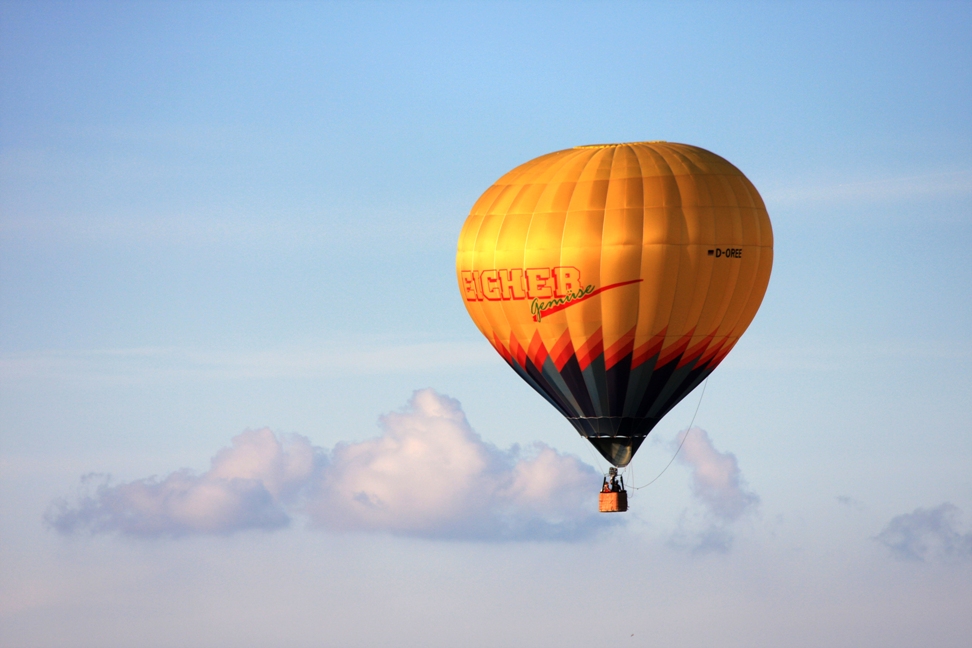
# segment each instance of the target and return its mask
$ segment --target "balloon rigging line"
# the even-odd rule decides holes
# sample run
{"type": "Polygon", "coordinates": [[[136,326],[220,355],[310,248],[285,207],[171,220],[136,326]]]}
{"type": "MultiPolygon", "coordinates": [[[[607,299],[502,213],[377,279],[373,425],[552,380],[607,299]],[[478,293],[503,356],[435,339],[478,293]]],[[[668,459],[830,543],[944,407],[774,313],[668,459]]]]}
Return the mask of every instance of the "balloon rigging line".
{"type": "Polygon", "coordinates": [[[598,468],[602,474],[606,474],[600,461],[596,454],[593,450],[589,443],[584,443],[584,445],[591,456],[594,460],[598,467],[598,468]]]}
{"type": "Polygon", "coordinates": [[[674,461],[681,449],[691,430],[700,407],[704,395],[708,380],[708,376],[703,384],[703,388],[696,408],[690,423],[676,451],[668,463],[657,476],[647,483],[639,487],[631,487],[635,490],[640,490],[650,485],[659,479],[664,474],[674,461]]]}

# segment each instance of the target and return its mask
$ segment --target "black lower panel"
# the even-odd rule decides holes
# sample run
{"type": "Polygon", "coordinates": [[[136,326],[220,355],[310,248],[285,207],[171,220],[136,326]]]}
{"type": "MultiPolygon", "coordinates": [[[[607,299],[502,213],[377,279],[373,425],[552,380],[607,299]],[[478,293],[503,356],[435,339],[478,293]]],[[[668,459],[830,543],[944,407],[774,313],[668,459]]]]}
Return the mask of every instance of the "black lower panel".
{"type": "Polygon", "coordinates": [[[677,358],[660,367],[656,367],[652,373],[647,386],[644,392],[641,396],[641,402],[637,410],[638,416],[644,416],[649,412],[662,391],[675,371],[678,359],[677,358]]]}
{"type": "Polygon", "coordinates": [[[589,442],[597,449],[599,453],[613,465],[617,467],[626,467],[646,437],[618,437],[588,437],[589,442]]]}
{"type": "Polygon", "coordinates": [[[558,370],[548,356],[543,366],[537,367],[529,357],[522,366],[514,359],[507,360],[518,374],[569,420],[581,435],[588,439],[607,460],[617,467],[626,466],[647,436],[662,417],[711,372],[707,364],[696,368],[690,362],[677,370],[681,357],[674,357],[662,366],[656,366],[657,354],[649,362],[632,370],[633,355],[629,353],[607,371],[603,352],[590,361],[582,372],[576,355],[572,354],[558,370]]]}
{"type": "Polygon", "coordinates": [[[584,416],[594,416],[595,412],[591,397],[585,382],[577,360],[575,356],[572,355],[560,371],[561,376],[581,410],[576,414],[584,416]]]}
{"type": "Polygon", "coordinates": [[[627,465],[645,438],[659,421],[655,418],[609,417],[578,417],[568,419],[582,436],[586,438],[609,462],[618,467],[623,467],[627,465]]]}
{"type": "Polygon", "coordinates": [[[605,377],[606,381],[608,404],[608,413],[612,414],[624,412],[626,394],[627,394],[629,378],[631,371],[632,355],[629,354],[610,369],[606,370],[605,377]]]}

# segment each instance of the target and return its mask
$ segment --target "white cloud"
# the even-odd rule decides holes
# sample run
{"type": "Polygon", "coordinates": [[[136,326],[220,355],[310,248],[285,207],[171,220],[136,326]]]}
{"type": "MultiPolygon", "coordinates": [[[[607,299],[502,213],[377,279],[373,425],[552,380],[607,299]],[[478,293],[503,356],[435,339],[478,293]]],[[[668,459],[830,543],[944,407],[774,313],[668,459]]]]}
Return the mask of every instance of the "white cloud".
{"type": "Polygon", "coordinates": [[[82,493],[73,505],[66,500],[55,501],[45,516],[51,526],[65,534],[86,530],[93,533],[112,532],[136,536],[179,536],[193,534],[226,534],[247,529],[273,529],[286,526],[290,520],[286,507],[321,467],[323,458],[307,439],[296,435],[281,439],[268,429],[243,432],[232,440],[232,447],[221,450],[212,460],[210,470],[198,475],[186,469],[177,471],[160,480],[154,477],[113,485],[107,476],[92,474],[82,479],[82,493]]]}
{"type": "Polygon", "coordinates": [[[700,428],[693,428],[681,433],[677,441],[684,442],[678,459],[692,469],[692,493],[714,517],[729,522],[736,520],[759,503],[759,496],[747,490],[735,455],[728,452],[722,453],[715,449],[706,431],[700,428]]]}
{"type": "Polygon", "coordinates": [[[85,481],[86,492],[74,503],[55,501],[45,518],[52,527],[65,534],[83,531],[144,536],[177,536],[191,534],[223,534],[250,529],[273,529],[287,525],[294,514],[306,514],[314,526],[334,531],[366,531],[434,538],[487,539],[579,539],[616,520],[597,514],[596,498],[601,476],[590,466],[540,443],[523,450],[517,446],[505,451],[483,441],[469,426],[459,402],[428,389],[415,392],[406,409],[382,417],[383,436],[361,442],[337,445],[329,455],[299,435],[278,438],[270,429],[243,432],[213,458],[209,471],[198,475],[183,469],[162,479],[150,478],[117,485],[90,476],[85,481]]]}
{"type": "Polygon", "coordinates": [[[675,447],[681,446],[678,456],[680,462],[690,467],[693,498],[703,506],[703,514],[690,521],[689,515],[683,515],[678,529],[670,541],[674,546],[691,548],[694,553],[726,552],[731,548],[733,536],[728,526],[756,508],[759,502],[759,496],[747,489],[735,455],[716,450],[705,430],[696,427],[683,431],[673,443],[675,447]]]}
{"type": "Polygon", "coordinates": [[[469,426],[458,402],[429,390],[416,391],[406,409],[383,417],[384,436],[360,443],[339,445],[332,453],[332,461],[308,510],[315,524],[334,530],[370,530],[433,537],[504,538],[564,538],[585,535],[606,522],[596,514],[596,495],[601,476],[592,467],[539,443],[523,452],[517,446],[505,452],[483,441],[469,426]]]}
{"type": "Polygon", "coordinates": [[[896,557],[907,560],[922,561],[962,558],[967,559],[972,558],[972,532],[962,534],[958,529],[958,519],[961,514],[960,510],[951,503],[946,502],[933,509],[917,508],[911,513],[896,516],[888,524],[874,539],[889,548],[896,557]]]}

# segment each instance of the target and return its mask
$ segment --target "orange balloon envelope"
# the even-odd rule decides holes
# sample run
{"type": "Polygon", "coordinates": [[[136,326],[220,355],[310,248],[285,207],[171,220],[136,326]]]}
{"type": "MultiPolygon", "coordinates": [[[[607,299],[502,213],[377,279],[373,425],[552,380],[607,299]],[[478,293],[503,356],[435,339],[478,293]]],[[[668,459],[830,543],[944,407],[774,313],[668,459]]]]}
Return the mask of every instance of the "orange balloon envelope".
{"type": "Polygon", "coordinates": [[[730,163],[705,149],[663,141],[576,147],[542,156],[511,170],[488,189],[474,205],[458,237],[457,278],[466,308],[478,328],[516,372],[555,407],[615,466],[626,466],[653,426],[721,362],[753,319],[765,293],[772,267],[772,228],[764,204],[752,183],[730,163]]]}

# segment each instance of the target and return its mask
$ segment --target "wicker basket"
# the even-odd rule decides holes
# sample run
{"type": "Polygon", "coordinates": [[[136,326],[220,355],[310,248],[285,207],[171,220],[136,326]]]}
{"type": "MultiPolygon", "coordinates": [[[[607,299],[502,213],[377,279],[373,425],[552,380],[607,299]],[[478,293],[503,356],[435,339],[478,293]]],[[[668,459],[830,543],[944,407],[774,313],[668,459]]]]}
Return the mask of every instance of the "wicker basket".
{"type": "Polygon", "coordinates": [[[599,498],[599,508],[600,512],[623,512],[627,510],[627,494],[624,490],[616,492],[601,492],[599,498]]]}

